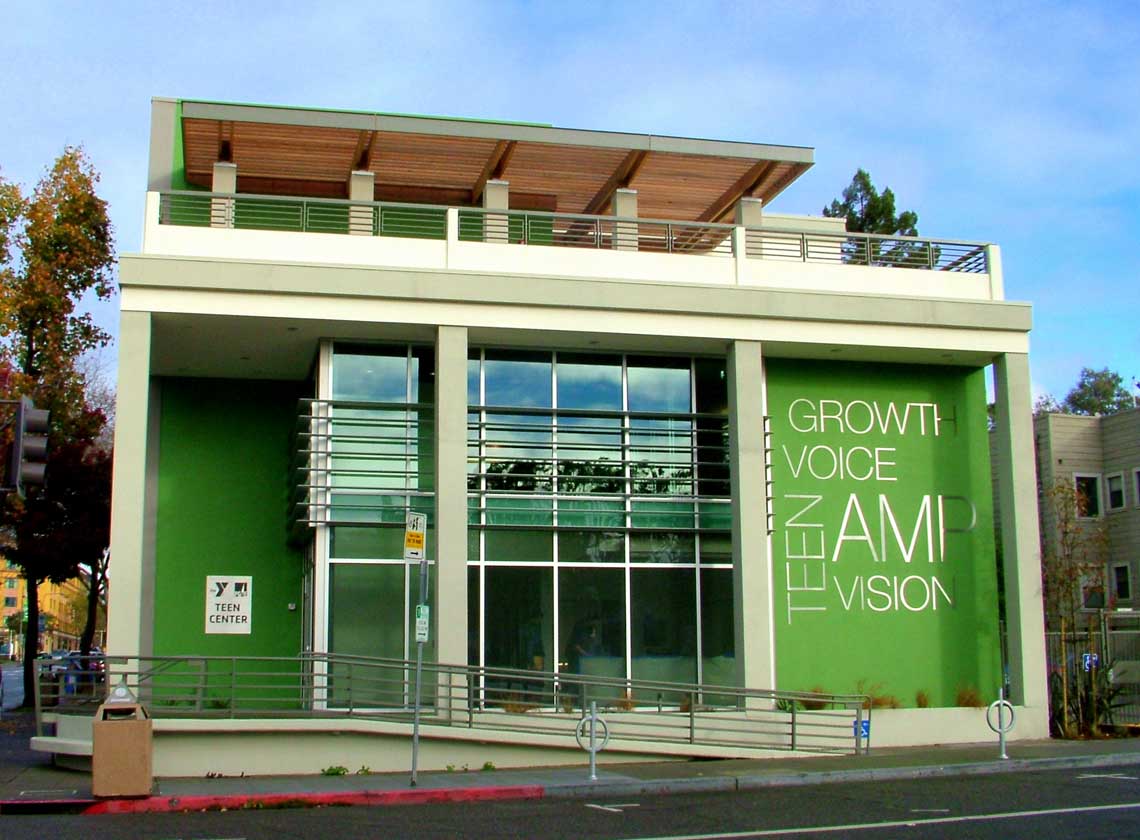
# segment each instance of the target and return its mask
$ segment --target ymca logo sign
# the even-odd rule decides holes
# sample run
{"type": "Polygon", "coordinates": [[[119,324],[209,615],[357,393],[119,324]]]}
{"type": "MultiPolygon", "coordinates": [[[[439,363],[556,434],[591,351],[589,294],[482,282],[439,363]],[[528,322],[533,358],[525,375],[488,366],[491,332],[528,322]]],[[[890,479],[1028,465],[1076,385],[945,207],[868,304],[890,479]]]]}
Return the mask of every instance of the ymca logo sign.
{"type": "Polygon", "coordinates": [[[205,634],[250,634],[252,627],[252,576],[208,576],[206,580],[205,634]]]}

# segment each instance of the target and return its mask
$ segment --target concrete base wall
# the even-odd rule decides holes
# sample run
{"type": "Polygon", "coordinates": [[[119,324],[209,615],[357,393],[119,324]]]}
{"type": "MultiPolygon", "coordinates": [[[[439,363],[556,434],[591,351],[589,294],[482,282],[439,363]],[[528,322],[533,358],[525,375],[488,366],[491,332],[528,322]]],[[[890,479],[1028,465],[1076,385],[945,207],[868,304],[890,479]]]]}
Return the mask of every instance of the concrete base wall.
{"type": "MultiPolygon", "coordinates": [[[[962,708],[939,708],[935,709],[875,709],[872,714],[871,748],[921,746],[937,744],[965,744],[992,741],[997,745],[998,737],[986,724],[986,709],[962,708]]],[[[1015,707],[1015,722],[1013,730],[1006,735],[1008,741],[1045,739],[1049,737],[1048,724],[1048,710],[1034,707],[1015,707]]],[[[996,724],[996,712],[993,717],[996,724]]]]}
{"type": "MultiPolygon", "coordinates": [[[[326,767],[343,766],[352,774],[365,767],[372,772],[410,771],[411,739],[407,724],[377,720],[288,719],[284,720],[209,720],[167,719],[155,721],[153,766],[155,777],[222,775],[292,775],[319,774],[326,767]]],[[[481,771],[488,762],[496,768],[587,764],[587,755],[566,735],[423,726],[418,767],[423,770],[481,771]]],[[[997,750],[997,735],[987,727],[984,708],[874,710],[872,717],[871,749],[945,744],[994,743],[997,750]]],[[[700,757],[750,758],[804,757],[820,754],[766,749],[697,747],[681,744],[615,740],[598,756],[601,764],[692,759],[700,757]]],[[[91,719],[60,715],[55,738],[33,738],[33,749],[81,758],[90,755],[91,719]],[[83,740],[87,749],[76,749],[83,740]]],[[[1048,717],[1045,709],[1015,707],[1015,727],[1007,738],[1012,741],[1048,738],[1048,717]]]]}
{"type": "MultiPolygon", "coordinates": [[[[411,739],[406,735],[372,735],[357,733],[313,732],[284,735],[279,733],[207,734],[164,733],[156,737],[154,759],[156,777],[204,776],[209,773],[232,775],[317,775],[326,767],[343,766],[352,774],[365,767],[371,772],[411,771],[411,739]]],[[[424,771],[482,772],[486,764],[497,769],[525,767],[588,764],[588,754],[574,746],[561,748],[421,738],[418,765],[424,771]]],[[[632,753],[611,752],[599,754],[599,764],[659,760],[664,757],[632,753]]]]}

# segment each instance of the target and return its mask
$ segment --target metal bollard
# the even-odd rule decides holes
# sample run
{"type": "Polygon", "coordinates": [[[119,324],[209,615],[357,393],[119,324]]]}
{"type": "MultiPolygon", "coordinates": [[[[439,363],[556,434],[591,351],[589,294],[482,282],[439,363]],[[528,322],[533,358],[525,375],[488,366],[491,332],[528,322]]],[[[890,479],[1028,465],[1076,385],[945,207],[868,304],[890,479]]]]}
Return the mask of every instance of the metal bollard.
{"type": "Polygon", "coordinates": [[[596,764],[596,754],[602,750],[608,745],[610,738],[608,727],[605,721],[597,715],[597,701],[591,701],[589,714],[582,717],[576,727],[575,736],[577,743],[588,752],[590,757],[589,770],[589,781],[597,781],[596,764]],[[598,727],[602,729],[602,738],[600,744],[598,740],[598,727]],[[589,734],[588,743],[583,743],[586,728],[589,734]]]}
{"type": "Polygon", "coordinates": [[[1006,749],[1006,734],[1014,727],[1014,710],[1012,705],[1004,696],[1004,687],[1000,693],[998,700],[993,702],[986,710],[986,722],[990,729],[999,735],[1000,759],[1008,760],[1006,749]],[[994,723],[991,716],[995,709],[997,710],[997,724],[994,723]],[[1006,713],[1008,713],[1008,723],[1006,719],[1006,713]]]}

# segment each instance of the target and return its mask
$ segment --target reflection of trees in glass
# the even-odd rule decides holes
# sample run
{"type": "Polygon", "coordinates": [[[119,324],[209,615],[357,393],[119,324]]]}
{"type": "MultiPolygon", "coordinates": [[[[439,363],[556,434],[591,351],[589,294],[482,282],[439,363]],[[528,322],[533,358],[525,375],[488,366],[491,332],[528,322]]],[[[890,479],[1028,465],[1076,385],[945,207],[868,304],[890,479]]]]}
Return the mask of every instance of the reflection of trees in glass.
{"type": "MultiPolygon", "coordinates": [[[[625,481],[622,464],[603,460],[596,461],[582,460],[557,461],[559,493],[600,495],[624,493],[625,481]]],[[[550,492],[552,488],[553,463],[543,460],[520,459],[509,461],[497,461],[486,464],[486,489],[493,491],[532,492],[550,492]]],[[[640,461],[629,466],[633,495],[693,495],[693,470],[689,464],[674,464],[640,461]]],[[[479,490],[479,475],[471,472],[468,476],[468,491],[479,490]]],[[[725,485],[724,495],[727,491],[727,480],[719,479],[709,486],[717,490],[721,484],[725,485]]]]}
{"type": "Polygon", "coordinates": [[[566,460],[558,462],[559,490],[564,493],[599,494],[617,494],[623,492],[624,484],[623,465],[603,459],[597,460],[566,460]]]}
{"type": "Polygon", "coordinates": [[[688,466],[643,462],[631,465],[632,491],[634,495],[690,495],[692,491],[692,468],[688,466]]]}
{"type": "Polygon", "coordinates": [[[730,492],[730,476],[727,420],[721,418],[701,418],[697,424],[697,460],[698,496],[728,496],[730,492]]]}
{"type": "MultiPolygon", "coordinates": [[[[486,465],[487,489],[499,491],[527,491],[534,492],[551,490],[551,464],[547,461],[530,459],[509,461],[497,461],[486,465]]],[[[478,486],[478,476],[470,476],[469,487],[475,490],[478,486]]]]}

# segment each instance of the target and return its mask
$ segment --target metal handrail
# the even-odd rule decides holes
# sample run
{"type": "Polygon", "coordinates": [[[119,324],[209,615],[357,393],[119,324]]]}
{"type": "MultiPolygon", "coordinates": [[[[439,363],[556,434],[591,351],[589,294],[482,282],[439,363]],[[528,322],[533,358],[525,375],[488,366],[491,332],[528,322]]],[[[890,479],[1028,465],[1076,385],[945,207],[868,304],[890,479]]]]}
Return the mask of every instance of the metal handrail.
{"type": "MultiPolygon", "coordinates": [[[[799,231],[763,226],[744,226],[744,254],[736,254],[732,224],[661,219],[468,207],[459,207],[459,238],[466,241],[689,254],[831,264],[860,265],[981,274],[989,273],[988,243],[878,234],[799,231]]],[[[447,236],[445,216],[449,206],[309,197],[189,191],[162,191],[159,200],[159,224],[235,227],[303,232],[352,233],[445,240],[447,236]]]]}
{"type": "MultiPolygon", "coordinates": [[[[869,749],[869,741],[861,736],[862,721],[870,719],[870,698],[865,695],[771,690],[505,668],[425,663],[422,720],[428,726],[559,736],[572,745],[575,726],[592,701],[605,711],[613,737],[634,743],[681,744],[707,749],[707,755],[738,748],[859,754],[869,749]]],[[[81,667],[59,672],[48,663],[39,664],[36,715],[39,722],[45,713],[89,715],[104,698],[110,686],[121,679],[147,704],[151,718],[351,718],[411,722],[415,661],[307,652],[295,657],[186,656],[182,657],[96,657],[81,667]]]]}
{"type": "Polygon", "coordinates": [[[784,230],[760,227],[746,227],[746,253],[749,257],[775,260],[923,269],[964,273],[989,273],[987,243],[854,232],[834,233],[784,230]]]}

